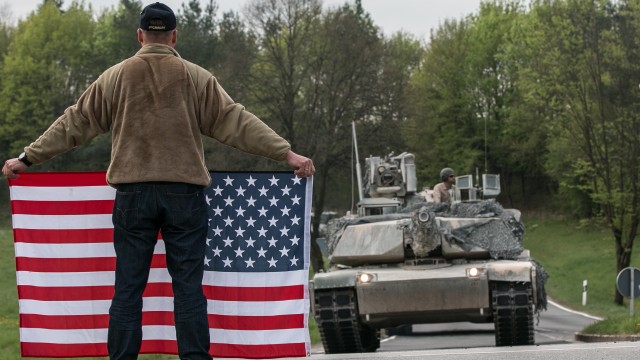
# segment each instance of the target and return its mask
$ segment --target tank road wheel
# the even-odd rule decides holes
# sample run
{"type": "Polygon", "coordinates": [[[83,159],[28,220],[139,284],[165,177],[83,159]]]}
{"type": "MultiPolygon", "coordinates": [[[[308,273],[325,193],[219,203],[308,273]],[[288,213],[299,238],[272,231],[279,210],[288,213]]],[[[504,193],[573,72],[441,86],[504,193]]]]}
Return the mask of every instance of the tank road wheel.
{"type": "Polygon", "coordinates": [[[355,294],[355,289],[348,289],[320,290],[315,290],[315,304],[314,315],[326,354],[337,353],[374,352],[380,346],[379,331],[360,323],[355,294]]]}
{"type": "Polygon", "coordinates": [[[519,282],[491,282],[491,292],[495,330],[496,346],[534,345],[534,323],[532,292],[531,284],[519,282]]]}

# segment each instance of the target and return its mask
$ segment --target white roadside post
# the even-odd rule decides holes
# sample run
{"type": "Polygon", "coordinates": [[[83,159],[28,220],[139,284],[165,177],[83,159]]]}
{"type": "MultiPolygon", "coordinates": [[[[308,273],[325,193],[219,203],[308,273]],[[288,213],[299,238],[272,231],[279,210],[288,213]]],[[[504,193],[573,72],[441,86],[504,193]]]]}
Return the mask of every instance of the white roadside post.
{"type": "Polygon", "coordinates": [[[636,269],[634,267],[630,272],[630,316],[633,317],[634,315],[634,308],[635,288],[634,274],[636,269]]]}
{"type": "Polygon", "coordinates": [[[587,291],[588,281],[586,280],[583,281],[582,299],[582,306],[586,306],[587,302],[587,291]]]}

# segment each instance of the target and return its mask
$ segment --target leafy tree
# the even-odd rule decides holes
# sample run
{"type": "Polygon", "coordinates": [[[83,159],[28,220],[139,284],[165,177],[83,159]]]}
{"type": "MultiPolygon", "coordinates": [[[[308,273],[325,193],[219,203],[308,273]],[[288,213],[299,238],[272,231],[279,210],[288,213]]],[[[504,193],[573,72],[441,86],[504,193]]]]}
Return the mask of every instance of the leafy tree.
{"type": "MultiPolygon", "coordinates": [[[[211,58],[215,59],[210,69],[231,97],[236,101],[247,106],[251,110],[258,107],[255,101],[251,88],[252,81],[251,72],[258,54],[257,36],[247,28],[244,22],[237,13],[230,11],[223,14],[222,19],[218,22],[217,41],[215,52],[211,58]]],[[[252,169],[257,170],[273,168],[274,162],[252,156],[248,156],[242,152],[205,138],[205,148],[210,168],[237,170],[252,169]]]]}
{"type": "Polygon", "coordinates": [[[141,48],[137,38],[137,31],[140,21],[140,14],[142,10],[142,2],[138,0],[120,0],[116,7],[105,11],[99,15],[97,22],[94,40],[94,50],[96,54],[100,54],[96,67],[100,72],[117,63],[133,55],[141,48]]]}
{"type": "Polygon", "coordinates": [[[188,4],[183,3],[182,8],[177,15],[179,36],[176,49],[182,57],[203,67],[212,70],[219,61],[220,57],[219,51],[219,43],[216,20],[217,5],[213,0],[209,0],[204,9],[201,9],[199,0],[190,0],[188,4]]]}
{"type": "MultiPolygon", "coordinates": [[[[640,8],[637,1],[612,2],[603,0],[581,1],[566,0],[551,3],[537,2],[533,10],[540,29],[548,39],[538,50],[547,71],[538,73],[537,81],[553,101],[550,105],[553,110],[550,129],[554,136],[550,145],[550,171],[562,181],[561,186],[571,186],[588,194],[599,209],[612,231],[615,242],[617,271],[629,266],[634,242],[640,222],[638,177],[640,173],[640,118],[637,114],[639,90],[637,83],[640,73],[640,68],[637,64],[640,8]]],[[[616,290],[614,302],[622,305],[622,297],[616,290]]]]}
{"type": "MultiPolygon", "coordinates": [[[[506,186],[506,197],[512,205],[514,202],[533,207],[542,206],[556,190],[556,181],[547,173],[546,164],[548,157],[548,144],[549,134],[547,122],[552,112],[549,105],[552,101],[548,92],[538,86],[538,74],[547,71],[548,67],[539,60],[538,50],[547,40],[539,30],[540,24],[528,13],[518,10],[510,21],[510,26],[497,56],[504,66],[504,75],[499,75],[510,81],[508,99],[505,103],[501,125],[492,129],[500,138],[498,143],[495,161],[500,161],[496,166],[503,176],[502,181],[506,186]],[[513,191],[519,187],[519,192],[513,191]]],[[[487,137],[493,142],[494,132],[487,137]]]]}
{"type": "MultiPolygon", "coordinates": [[[[303,130],[304,108],[301,90],[304,84],[310,77],[315,60],[310,48],[318,28],[321,5],[317,0],[254,0],[246,8],[248,23],[252,30],[259,34],[261,51],[251,73],[253,82],[251,91],[256,100],[260,116],[288,140],[295,151],[313,157],[304,142],[306,131],[303,130]]],[[[311,259],[313,268],[317,271],[323,268],[321,252],[317,244],[312,240],[311,259]]]]}
{"type": "Polygon", "coordinates": [[[354,5],[345,5],[321,14],[319,1],[282,1],[255,1],[249,8],[250,23],[259,35],[261,50],[252,72],[255,86],[253,93],[268,119],[281,128],[283,135],[290,140],[294,149],[313,158],[317,170],[314,179],[314,211],[312,251],[312,265],[316,272],[324,268],[320,251],[315,242],[328,191],[337,192],[350,168],[352,147],[351,124],[355,121],[361,124],[359,137],[367,150],[387,149],[390,137],[383,129],[391,129],[390,124],[405,117],[401,104],[394,101],[405,96],[403,84],[407,84],[410,70],[418,62],[419,45],[407,37],[401,35],[385,44],[379,30],[357,0],[354,5]],[[396,54],[404,54],[398,61],[392,57],[396,54]],[[397,74],[405,78],[392,79],[397,74]]]}
{"type": "Polygon", "coordinates": [[[4,120],[0,126],[0,141],[6,145],[2,154],[7,158],[22,152],[22,148],[42,133],[65,108],[74,102],[91,80],[91,42],[94,26],[91,13],[81,5],[75,3],[64,13],[60,11],[54,2],[46,1],[24,21],[19,23],[4,60],[2,71],[2,89],[0,89],[0,117],[4,120]]]}
{"type": "Polygon", "coordinates": [[[378,76],[381,72],[383,53],[383,46],[378,29],[357,2],[355,6],[346,5],[325,13],[312,49],[314,61],[310,81],[304,84],[302,93],[306,111],[300,130],[308,140],[306,145],[307,153],[312,154],[317,170],[314,180],[314,235],[318,232],[322,212],[326,209],[325,202],[330,199],[327,193],[340,193],[339,180],[343,180],[353,167],[351,123],[356,122],[361,123],[359,135],[361,148],[372,150],[371,144],[377,146],[382,142],[368,141],[380,126],[381,122],[373,117],[375,107],[380,108],[378,100],[378,76]]]}
{"type": "Polygon", "coordinates": [[[412,115],[405,127],[406,140],[411,150],[418,159],[423,159],[418,168],[418,178],[426,185],[432,186],[439,182],[438,175],[442,167],[453,167],[460,173],[473,169],[478,159],[482,159],[482,148],[468,146],[477,142],[479,127],[483,123],[478,121],[474,101],[473,86],[470,82],[471,77],[468,62],[471,34],[471,20],[446,20],[431,36],[429,45],[425,51],[421,66],[412,79],[411,104],[412,115]]]}
{"type": "Polygon", "coordinates": [[[503,181],[503,197],[513,203],[515,189],[520,188],[518,199],[522,202],[532,189],[538,194],[550,181],[545,175],[544,166],[547,129],[523,100],[524,96],[519,87],[520,72],[535,60],[523,44],[529,40],[524,28],[528,21],[526,12],[519,1],[483,2],[478,13],[459,20],[448,20],[432,34],[420,69],[413,80],[413,115],[406,128],[406,138],[413,150],[424,162],[419,162],[419,179],[428,179],[424,185],[434,186],[438,181],[439,170],[445,166],[452,167],[459,173],[500,173],[503,181]]]}
{"type": "Polygon", "coordinates": [[[219,37],[220,45],[218,50],[219,54],[217,63],[214,65],[213,70],[220,82],[224,85],[225,89],[242,103],[246,102],[250,97],[251,70],[258,56],[258,40],[255,34],[249,31],[238,14],[230,11],[224,13],[219,25],[219,37]]]}
{"type": "Polygon", "coordinates": [[[406,150],[406,145],[402,136],[403,128],[411,113],[411,101],[410,94],[416,89],[412,89],[411,78],[419,68],[423,55],[424,49],[418,40],[411,34],[399,32],[388,38],[383,39],[382,52],[379,67],[377,89],[373,94],[376,98],[375,115],[379,120],[381,127],[379,131],[381,133],[376,140],[383,140],[384,147],[373,151],[382,154],[394,151],[398,152],[406,150]]]}
{"type": "Polygon", "coordinates": [[[0,65],[2,62],[2,60],[7,52],[14,26],[12,25],[10,12],[6,6],[0,7],[0,65]]]}

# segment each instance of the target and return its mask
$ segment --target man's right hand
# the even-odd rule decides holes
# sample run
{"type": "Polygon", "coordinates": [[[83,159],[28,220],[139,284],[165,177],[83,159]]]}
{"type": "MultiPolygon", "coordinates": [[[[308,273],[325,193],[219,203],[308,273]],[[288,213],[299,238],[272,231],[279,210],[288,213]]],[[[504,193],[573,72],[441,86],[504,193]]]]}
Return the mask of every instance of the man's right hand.
{"type": "Polygon", "coordinates": [[[19,178],[19,173],[27,169],[29,167],[17,158],[6,160],[3,167],[2,172],[8,179],[15,179],[19,178]]]}
{"type": "Polygon", "coordinates": [[[315,172],[315,168],[312,160],[306,157],[297,154],[290,150],[287,155],[287,162],[294,170],[295,175],[299,177],[307,177],[312,176],[315,172]]]}

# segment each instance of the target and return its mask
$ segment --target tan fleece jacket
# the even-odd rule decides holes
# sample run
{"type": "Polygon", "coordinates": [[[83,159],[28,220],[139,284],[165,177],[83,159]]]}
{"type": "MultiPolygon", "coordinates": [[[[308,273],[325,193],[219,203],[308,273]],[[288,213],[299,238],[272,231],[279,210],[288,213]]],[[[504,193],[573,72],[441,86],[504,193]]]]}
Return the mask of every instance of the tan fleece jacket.
{"type": "Polygon", "coordinates": [[[25,148],[29,161],[39,164],[82,144],[100,134],[112,131],[111,163],[107,172],[107,181],[112,184],[158,181],[167,181],[197,184],[207,186],[210,182],[210,177],[205,165],[201,134],[214,138],[223,143],[249,153],[280,161],[285,160],[290,147],[289,143],[241,105],[233,101],[210,72],[181,58],[175,50],[168,46],[155,44],[144,46],[132,57],[108,69],[84,92],[75,105],[71,106],[34,142],[25,148]]]}

